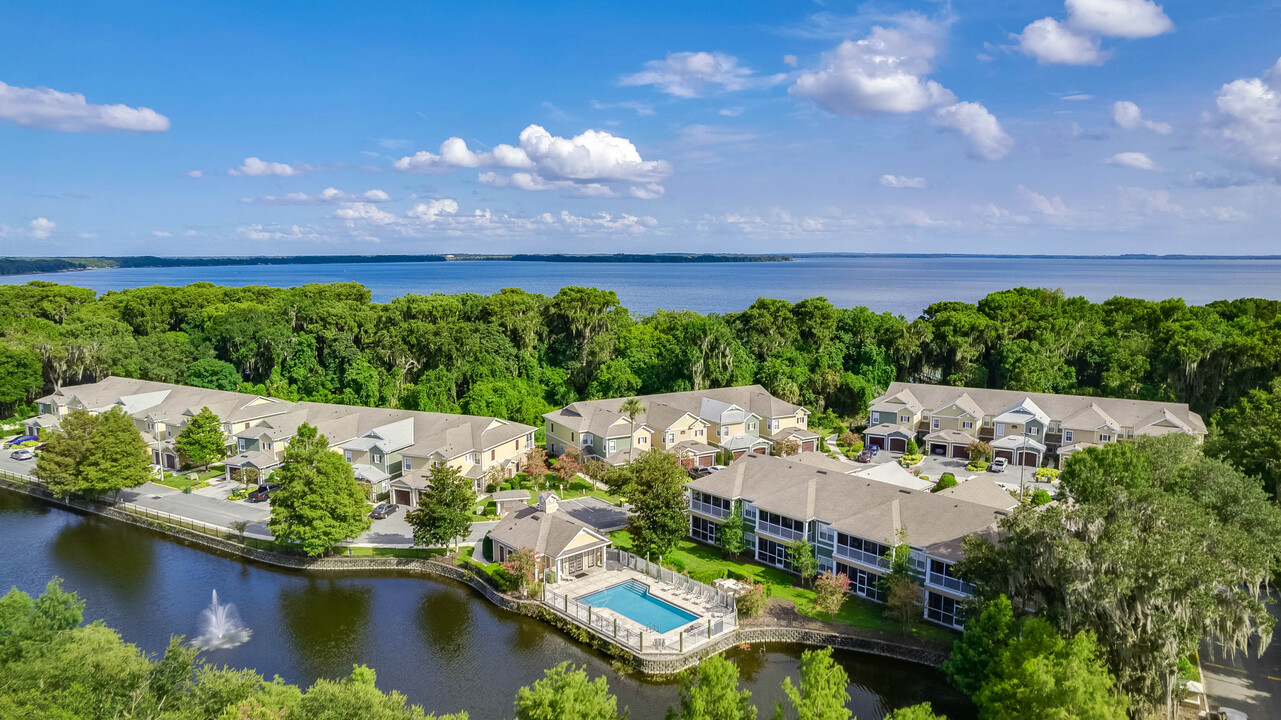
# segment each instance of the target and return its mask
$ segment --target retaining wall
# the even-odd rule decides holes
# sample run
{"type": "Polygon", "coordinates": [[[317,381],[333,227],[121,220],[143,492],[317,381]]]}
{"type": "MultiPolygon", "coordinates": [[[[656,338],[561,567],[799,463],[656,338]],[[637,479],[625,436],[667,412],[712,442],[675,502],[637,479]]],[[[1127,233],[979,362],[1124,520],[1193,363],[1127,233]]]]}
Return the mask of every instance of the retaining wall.
{"type": "MultiPolygon", "coordinates": [[[[0,486],[64,507],[92,513],[159,532],[214,551],[274,566],[309,572],[390,572],[413,573],[445,577],[468,585],[494,604],[507,610],[536,618],[544,618],[543,605],[538,600],[517,598],[502,593],[465,568],[441,560],[427,559],[335,556],[320,558],[289,555],[248,547],[239,543],[172,526],[122,511],[108,505],[71,498],[57,498],[44,489],[0,475],[0,486]]],[[[721,653],[739,644],[789,643],[856,651],[932,666],[940,665],[948,655],[944,652],[858,635],[855,631],[841,632],[782,624],[743,627],[693,651],[681,655],[641,653],[610,643],[611,648],[617,648],[631,656],[638,672],[649,675],[671,675],[694,666],[707,657],[721,653]]]]}

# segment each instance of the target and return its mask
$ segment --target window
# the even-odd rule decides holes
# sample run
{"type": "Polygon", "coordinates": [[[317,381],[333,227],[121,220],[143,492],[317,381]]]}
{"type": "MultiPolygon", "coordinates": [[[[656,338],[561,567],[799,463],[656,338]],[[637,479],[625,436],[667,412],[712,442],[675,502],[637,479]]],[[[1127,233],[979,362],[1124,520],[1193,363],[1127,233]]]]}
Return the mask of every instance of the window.
{"type": "Polygon", "coordinates": [[[491,455],[490,460],[492,461],[496,460],[496,449],[491,449],[491,455]]]}
{"type": "Polygon", "coordinates": [[[939,418],[933,418],[932,423],[932,429],[937,430],[941,428],[941,422],[939,418]]]}
{"type": "Polygon", "coordinates": [[[951,627],[962,627],[964,623],[963,609],[961,603],[954,599],[934,592],[928,593],[926,615],[927,619],[951,627]]]}
{"type": "Polygon", "coordinates": [[[1072,443],[1074,434],[1072,430],[1064,430],[1063,439],[1065,443],[1072,443]]]}
{"type": "Polygon", "coordinates": [[[642,435],[637,438],[638,444],[643,445],[647,444],[648,436],[642,435]]]}
{"type": "Polygon", "coordinates": [[[469,455],[469,461],[473,464],[479,464],[480,460],[480,453],[476,452],[469,455]]]}
{"type": "Polygon", "coordinates": [[[1034,426],[1027,426],[1027,434],[1033,436],[1037,436],[1039,433],[1039,428],[1034,426]]]}
{"type": "Polygon", "coordinates": [[[780,426],[780,421],[776,419],[771,421],[771,430],[778,430],[780,426]]]}
{"type": "Polygon", "coordinates": [[[712,522],[704,518],[696,516],[691,516],[690,534],[694,539],[707,544],[716,544],[717,540],[717,523],[712,522]]]}
{"type": "Polygon", "coordinates": [[[911,415],[902,415],[899,419],[900,422],[905,424],[910,423],[911,419],[911,415]]]}
{"type": "Polygon", "coordinates": [[[962,424],[962,429],[972,429],[973,427],[973,422],[971,421],[963,421],[962,424]]]}
{"type": "Polygon", "coordinates": [[[675,432],[668,432],[666,439],[667,444],[673,444],[675,441],[675,432]]]}
{"type": "Polygon", "coordinates": [[[875,425],[880,424],[880,412],[872,412],[870,415],[870,424],[875,425]]]}
{"type": "Polygon", "coordinates": [[[992,423],[992,419],[989,417],[985,416],[982,422],[984,427],[989,427],[992,423]]]}
{"type": "Polygon", "coordinates": [[[756,559],[760,562],[790,571],[794,569],[787,552],[787,546],[761,537],[757,537],[756,559]]]}
{"type": "MultiPolygon", "coordinates": [[[[345,460],[349,463],[351,463],[353,459],[353,453],[349,450],[344,451],[345,460]]],[[[245,441],[243,440],[240,442],[242,443],[241,448],[244,452],[245,445],[245,441]]]]}
{"type": "Polygon", "coordinates": [[[382,455],[376,452],[371,452],[370,457],[372,463],[376,464],[380,464],[383,459],[382,455]]]}
{"type": "Polygon", "coordinates": [[[1001,437],[1005,435],[1005,430],[1006,426],[1002,423],[998,423],[996,426],[996,436],[1001,437]]]}
{"type": "Polygon", "coordinates": [[[608,440],[608,452],[611,454],[616,452],[617,444],[617,440],[608,440]]]}
{"type": "Polygon", "coordinates": [[[1099,441],[1103,443],[1109,442],[1111,438],[1110,434],[1106,433],[1101,433],[1099,436],[1099,441]]]}
{"type": "Polygon", "coordinates": [[[407,457],[403,457],[403,472],[410,472],[412,469],[412,463],[411,458],[407,457]]]}
{"type": "Polygon", "coordinates": [[[521,449],[521,440],[522,439],[518,438],[515,441],[515,450],[518,451],[521,449]]]}
{"type": "Polygon", "coordinates": [[[703,431],[700,427],[700,429],[696,429],[694,432],[694,436],[699,438],[703,437],[703,431]]]}
{"type": "Polygon", "coordinates": [[[723,438],[729,436],[729,428],[724,426],[719,429],[719,436],[723,438]]]}
{"type": "Polygon", "coordinates": [[[757,429],[757,423],[754,421],[748,423],[747,428],[749,432],[755,432],[757,429]]]}
{"type": "Polygon", "coordinates": [[[884,602],[884,597],[878,586],[881,577],[874,573],[847,565],[838,561],[836,561],[836,572],[845,574],[850,580],[849,592],[853,593],[878,602],[884,602]]]}

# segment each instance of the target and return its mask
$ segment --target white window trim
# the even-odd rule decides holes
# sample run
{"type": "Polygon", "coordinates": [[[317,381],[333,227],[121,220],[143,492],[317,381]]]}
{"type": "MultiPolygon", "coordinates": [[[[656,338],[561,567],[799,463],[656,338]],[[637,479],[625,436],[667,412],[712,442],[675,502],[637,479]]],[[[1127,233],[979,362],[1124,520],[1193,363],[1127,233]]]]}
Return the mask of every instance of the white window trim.
{"type": "Polygon", "coordinates": [[[1105,442],[1109,442],[1111,439],[1111,434],[1107,433],[1101,433],[1099,436],[1099,440],[1101,443],[1105,442]]]}
{"type": "MultiPolygon", "coordinates": [[[[353,453],[349,450],[344,451],[345,456],[345,460],[349,463],[351,463],[353,458],[353,453]]],[[[244,451],[242,447],[242,452],[244,451]]]]}
{"type": "Polygon", "coordinates": [[[1005,434],[1005,429],[1006,427],[1004,423],[998,423],[996,426],[996,437],[1003,437],[1005,434]]]}
{"type": "Polygon", "coordinates": [[[403,471],[407,472],[412,470],[412,463],[411,458],[407,457],[403,457],[402,460],[403,466],[402,464],[403,471]]]}
{"type": "Polygon", "coordinates": [[[1072,443],[1074,440],[1074,430],[1064,430],[1064,443],[1072,443]]]}
{"type": "Polygon", "coordinates": [[[973,429],[973,421],[962,421],[962,429],[973,429]]]}
{"type": "Polygon", "coordinates": [[[1034,427],[1027,427],[1027,434],[1034,436],[1039,436],[1039,428],[1032,426],[1034,427]]]}
{"type": "Polygon", "coordinates": [[[937,430],[941,428],[941,422],[939,418],[936,417],[932,419],[932,429],[937,430]]]}

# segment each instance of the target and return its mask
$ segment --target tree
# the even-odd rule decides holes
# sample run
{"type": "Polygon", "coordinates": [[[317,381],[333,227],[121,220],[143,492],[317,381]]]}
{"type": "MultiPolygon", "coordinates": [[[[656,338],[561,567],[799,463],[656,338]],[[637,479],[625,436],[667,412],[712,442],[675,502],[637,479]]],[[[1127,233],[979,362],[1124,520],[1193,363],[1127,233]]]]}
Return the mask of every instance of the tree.
{"type": "Polygon", "coordinates": [[[589,680],[585,667],[579,669],[567,661],[545,671],[544,677],[530,686],[519,688],[515,701],[515,720],[563,720],[567,718],[578,720],[622,720],[623,716],[617,712],[617,698],[609,692],[608,683],[604,677],[589,680]]]}
{"type": "Polygon", "coordinates": [[[576,448],[566,448],[558,458],[554,471],[557,478],[563,483],[569,483],[581,471],[581,452],[576,448]]]}
{"type": "Polygon", "coordinates": [[[786,457],[797,454],[800,450],[800,442],[794,437],[788,437],[775,446],[775,451],[778,457],[786,457]]]}
{"type": "Polygon", "coordinates": [[[975,440],[970,443],[969,448],[969,458],[971,462],[990,462],[992,457],[992,448],[990,444],[986,442],[975,440]]]}
{"type": "Polygon", "coordinates": [[[1281,500],[1281,378],[1274,379],[1267,390],[1258,389],[1252,390],[1230,407],[1223,410],[1213,419],[1211,432],[1206,439],[1204,451],[1206,455],[1227,462],[1247,474],[1261,478],[1268,493],[1281,500]]]}
{"type": "Polygon", "coordinates": [[[193,386],[226,391],[236,391],[242,379],[235,366],[221,360],[209,358],[194,361],[186,370],[186,382],[193,386]]]}
{"type": "Polygon", "coordinates": [[[673,455],[655,449],[647,451],[627,466],[611,471],[610,475],[622,472],[628,479],[624,481],[614,480],[630,490],[624,494],[632,500],[633,513],[629,520],[629,529],[637,553],[663,556],[672,550],[687,534],[689,521],[685,511],[687,474],[673,455]]]}
{"type": "Polygon", "coordinates": [[[1065,641],[1049,622],[1039,617],[1029,617],[1022,622],[1018,633],[992,661],[989,678],[973,697],[983,720],[1016,717],[1032,720],[1056,720],[1064,717],[1085,720],[1126,720],[1128,704],[1126,697],[1118,693],[1113,678],[1100,658],[1094,634],[1081,631],[1065,641]]]}
{"type": "Polygon", "coordinates": [[[724,558],[735,558],[746,550],[741,502],[736,500],[730,513],[716,528],[716,541],[724,558]]]}
{"type": "Polygon", "coordinates": [[[356,480],[351,465],[340,455],[329,450],[329,442],[315,427],[305,423],[300,426],[286,448],[283,463],[272,477],[282,486],[271,497],[271,517],[267,529],[280,541],[298,544],[307,555],[316,556],[326,553],[336,544],[367,531],[371,526],[365,494],[356,480]]]}
{"type": "Polygon", "coordinates": [[[526,460],[526,465],[525,470],[526,474],[535,484],[536,489],[541,486],[545,479],[547,471],[547,458],[546,449],[536,446],[529,450],[526,460]]]}
{"type": "Polygon", "coordinates": [[[620,407],[619,412],[627,416],[630,424],[629,445],[629,457],[634,457],[635,453],[635,418],[646,411],[642,401],[634,397],[624,401],[620,407]]]}
{"type": "Polygon", "coordinates": [[[801,679],[798,687],[793,684],[791,677],[785,678],[782,688],[790,704],[791,713],[786,713],[783,703],[776,704],[774,716],[775,720],[784,720],[789,717],[795,720],[853,720],[852,713],[846,706],[850,698],[847,687],[849,680],[846,671],[832,659],[832,648],[825,648],[820,650],[807,650],[802,653],[800,668],[801,679]]]}
{"type": "Polygon", "coordinates": [[[521,548],[511,555],[507,561],[501,567],[515,580],[516,588],[528,594],[528,589],[537,582],[537,563],[532,549],[526,548],[521,548]]]}
{"type": "Polygon", "coordinates": [[[903,632],[909,632],[913,624],[921,618],[921,607],[923,603],[923,590],[920,576],[911,559],[911,549],[905,539],[905,533],[899,532],[899,542],[886,553],[886,558],[889,562],[889,572],[878,582],[879,588],[886,598],[886,614],[901,624],[903,632]]]}
{"type": "Polygon", "coordinates": [[[61,418],[59,427],[49,432],[44,449],[37,457],[33,474],[48,486],[49,490],[56,496],[63,497],[79,492],[83,485],[81,481],[81,470],[87,456],[90,436],[98,424],[99,418],[82,409],[74,409],[61,418]]]}
{"type": "Polygon", "coordinates": [[[1004,594],[984,604],[977,616],[969,619],[962,636],[953,643],[951,654],[941,667],[952,682],[967,696],[973,697],[988,679],[991,666],[1000,652],[1004,650],[1016,628],[1012,605],[1004,594]]]}
{"type": "Polygon", "coordinates": [[[739,613],[748,617],[759,615],[768,605],[770,594],[769,588],[761,583],[754,583],[737,598],[736,605],[739,613]]]}
{"type": "Polygon", "coordinates": [[[666,714],[667,720],[755,720],[758,711],[751,703],[751,691],[739,688],[739,670],[735,664],[718,655],[714,655],[705,659],[694,668],[681,674],[680,681],[680,708],[670,707],[666,714]]]}
{"type": "Polygon", "coordinates": [[[0,346],[0,410],[0,416],[8,416],[6,411],[34,396],[44,386],[41,357],[36,350],[15,349],[0,346]]]}
{"type": "Polygon", "coordinates": [[[849,578],[843,573],[834,574],[829,571],[820,574],[815,582],[815,608],[829,615],[834,615],[838,612],[846,599],[850,583],[849,578]]]}
{"type": "Polygon", "coordinates": [[[885,720],[948,720],[945,716],[934,714],[931,703],[926,702],[916,705],[897,709],[886,715],[885,720]]]}
{"type": "Polygon", "coordinates": [[[190,419],[175,441],[175,449],[187,458],[188,462],[207,468],[210,463],[225,458],[226,444],[221,421],[207,406],[190,419]]]}
{"type": "Polygon", "coordinates": [[[793,571],[797,573],[803,583],[809,584],[817,574],[818,562],[815,547],[803,538],[790,542],[787,547],[787,557],[792,567],[793,571]]]}
{"type": "Polygon", "coordinates": [[[62,418],[59,428],[50,433],[43,452],[38,457],[34,473],[56,495],[64,497],[73,494],[94,498],[143,484],[152,478],[150,466],[151,452],[130,418],[120,407],[114,407],[107,412],[96,416],[77,408],[62,418]]]}
{"type": "Polygon", "coordinates": [[[412,526],[415,545],[423,547],[446,547],[469,532],[476,496],[472,481],[454,467],[442,464],[431,467],[428,479],[429,487],[420,493],[418,507],[407,514],[406,521],[412,526]]]}
{"type": "Polygon", "coordinates": [[[906,444],[904,455],[910,455],[912,456],[921,454],[919,446],[914,438],[909,438],[906,444]]]}
{"type": "Polygon", "coordinates": [[[951,473],[944,473],[931,489],[930,492],[938,492],[942,490],[954,487],[958,484],[955,476],[951,473]]]}

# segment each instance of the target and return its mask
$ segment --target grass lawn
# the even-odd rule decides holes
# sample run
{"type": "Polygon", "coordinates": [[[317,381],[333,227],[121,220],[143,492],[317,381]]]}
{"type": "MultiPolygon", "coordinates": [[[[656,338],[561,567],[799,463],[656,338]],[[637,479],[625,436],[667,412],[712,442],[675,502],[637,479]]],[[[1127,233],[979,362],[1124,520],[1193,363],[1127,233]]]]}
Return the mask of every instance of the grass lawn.
{"type": "Polygon", "coordinates": [[[483,562],[483,558],[478,558],[474,557],[475,546],[468,546],[460,549],[455,560],[455,565],[471,565],[477,567],[492,579],[497,586],[501,587],[503,582],[497,573],[501,567],[501,563],[487,563],[483,562]]]}
{"type": "Polygon", "coordinates": [[[426,558],[446,555],[445,549],[409,548],[359,547],[337,547],[335,553],[341,555],[347,555],[350,549],[352,557],[385,557],[408,558],[426,558]]]}
{"type": "MultiPolygon", "coordinates": [[[[827,615],[814,608],[815,591],[795,585],[796,577],[779,569],[766,567],[750,561],[723,560],[718,549],[683,539],[674,551],[663,558],[663,565],[683,572],[687,571],[692,579],[708,584],[724,577],[732,577],[762,584],[768,587],[771,596],[791,601],[802,615],[823,621],[845,624],[854,627],[887,632],[900,632],[899,626],[884,616],[885,606],[856,596],[849,596],[836,615],[827,615]]],[[[958,635],[945,629],[919,622],[911,630],[911,637],[950,646],[958,635]]],[[[611,533],[611,540],[616,547],[630,551],[633,539],[625,529],[611,533]]]]}
{"type": "Polygon", "coordinates": [[[187,478],[186,474],[173,474],[166,472],[163,479],[153,481],[159,484],[169,487],[181,490],[191,485],[193,490],[199,488],[208,486],[209,483],[202,480],[193,484],[187,478]]]}

